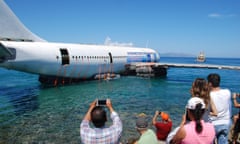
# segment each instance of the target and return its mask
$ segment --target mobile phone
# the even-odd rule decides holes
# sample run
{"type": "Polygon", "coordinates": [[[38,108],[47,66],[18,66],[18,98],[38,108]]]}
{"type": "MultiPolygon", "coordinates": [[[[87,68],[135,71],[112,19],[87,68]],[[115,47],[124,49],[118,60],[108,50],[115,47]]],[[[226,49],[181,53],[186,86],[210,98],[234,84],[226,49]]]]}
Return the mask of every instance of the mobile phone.
{"type": "Polygon", "coordinates": [[[191,121],[188,115],[188,111],[186,107],[185,111],[186,117],[186,121],[188,121],[186,122],[191,121]]]}
{"type": "Polygon", "coordinates": [[[106,105],[106,100],[97,100],[97,104],[95,105],[99,106],[103,106],[106,105]]]}

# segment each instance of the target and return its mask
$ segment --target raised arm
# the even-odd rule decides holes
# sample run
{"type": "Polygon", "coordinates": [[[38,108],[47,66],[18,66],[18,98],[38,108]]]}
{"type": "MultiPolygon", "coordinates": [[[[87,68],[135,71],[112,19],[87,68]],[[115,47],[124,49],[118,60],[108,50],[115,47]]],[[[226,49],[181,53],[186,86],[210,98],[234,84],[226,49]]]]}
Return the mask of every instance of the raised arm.
{"type": "Polygon", "coordinates": [[[182,122],[180,124],[179,129],[176,134],[172,139],[170,142],[170,144],[177,144],[181,143],[181,141],[185,138],[186,134],[186,132],[184,128],[184,125],[186,121],[186,114],[183,114],[182,118],[182,122]]]}
{"type": "Polygon", "coordinates": [[[212,116],[217,116],[218,114],[218,112],[216,108],[215,104],[211,98],[210,99],[210,105],[211,109],[210,114],[212,116]]]}
{"type": "Polygon", "coordinates": [[[236,99],[237,99],[237,95],[239,97],[240,94],[236,93],[233,93],[233,97],[232,95],[234,107],[239,108],[240,108],[240,103],[238,103],[236,99]]]}
{"type": "Polygon", "coordinates": [[[112,106],[111,100],[109,99],[106,100],[106,105],[110,112],[110,113],[114,112],[114,110],[112,106]]]}
{"type": "Polygon", "coordinates": [[[123,127],[122,122],[117,112],[115,111],[114,110],[110,99],[107,99],[106,104],[106,105],[108,108],[111,114],[110,115],[111,118],[113,122],[113,123],[112,127],[111,125],[112,131],[111,130],[113,138],[115,138],[119,140],[119,139],[121,136],[122,131],[123,127]]]}
{"type": "Polygon", "coordinates": [[[159,115],[159,111],[156,111],[154,116],[152,120],[152,124],[155,125],[157,121],[157,116],[159,115]]]}
{"type": "Polygon", "coordinates": [[[91,113],[92,109],[96,106],[96,100],[91,103],[89,108],[84,118],[84,120],[90,121],[91,119],[91,113]]]}

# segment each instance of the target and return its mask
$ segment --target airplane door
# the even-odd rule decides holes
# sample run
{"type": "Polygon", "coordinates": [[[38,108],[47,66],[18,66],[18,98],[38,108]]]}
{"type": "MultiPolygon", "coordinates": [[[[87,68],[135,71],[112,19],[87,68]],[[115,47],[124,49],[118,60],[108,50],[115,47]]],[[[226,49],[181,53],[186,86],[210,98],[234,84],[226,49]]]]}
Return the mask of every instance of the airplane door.
{"type": "Polygon", "coordinates": [[[110,62],[111,63],[113,63],[113,60],[111,52],[109,52],[110,62]]]}
{"type": "Polygon", "coordinates": [[[61,48],[60,51],[62,59],[62,65],[65,65],[70,64],[69,54],[67,49],[63,48],[61,48]]]}

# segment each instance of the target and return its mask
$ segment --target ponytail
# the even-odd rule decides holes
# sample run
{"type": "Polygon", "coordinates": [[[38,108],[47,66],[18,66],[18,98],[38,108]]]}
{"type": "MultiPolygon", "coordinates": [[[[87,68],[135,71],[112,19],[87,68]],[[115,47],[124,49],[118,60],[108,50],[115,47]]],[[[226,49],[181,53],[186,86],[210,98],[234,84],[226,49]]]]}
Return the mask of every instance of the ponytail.
{"type": "Polygon", "coordinates": [[[202,109],[202,105],[200,102],[198,105],[197,103],[195,110],[191,110],[192,113],[194,117],[195,123],[196,121],[196,125],[195,129],[197,133],[201,133],[203,128],[202,126],[201,119],[204,112],[204,109],[202,109]]]}
{"type": "Polygon", "coordinates": [[[195,131],[196,129],[197,133],[200,133],[202,130],[202,125],[200,121],[201,120],[196,120],[196,124],[195,131]]]}

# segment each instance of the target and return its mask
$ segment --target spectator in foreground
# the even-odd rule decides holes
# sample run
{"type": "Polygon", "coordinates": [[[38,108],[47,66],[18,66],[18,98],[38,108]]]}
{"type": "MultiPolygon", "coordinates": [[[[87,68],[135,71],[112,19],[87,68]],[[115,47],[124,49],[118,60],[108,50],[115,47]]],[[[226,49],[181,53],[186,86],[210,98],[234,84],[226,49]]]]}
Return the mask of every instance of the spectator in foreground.
{"type": "MultiPolygon", "coordinates": [[[[240,103],[238,103],[237,98],[238,96],[240,99],[240,94],[238,93],[233,93],[233,101],[234,107],[239,108],[240,108],[240,103]]],[[[233,119],[234,125],[236,122],[238,118],[239,120],[239,114],[235,114],[237,115],[234,115],[233,119]]],[[[240,111],[239,112],[240,114],[240,111]]]]}
{"type": "Polygon", "coordinates": [[[105,124],[107,120],[107,114],[105,110],[104,111],[104,106],[96,106],[97,102],[97,100],[91,103],[89,109],[86,114],[80,126],[80,134],[82,143],[87,144],[119,144],[122,131],[122,123],[119,116],[114,110],[111,103],[110,99],[106,99],[106,106],[109,110],[110,112],[110,116],[113,122],[113,124],[109,127],[105,127],[105,124]],[[90,122],[92,122],[94,126],[94,128],[90,128],[90,122]]]}
{"type": "Polygon", "coordinates": [[[206,122],[211,122],[210,116],[214,116],[216,117],[218,113],[217,112],[216,106],[215,105],[213,101],[210,97],[210,89],[208,85],[208,83],[205,79],[201,78],[196,78],[192,84],[192,86],[190,92],[193,98],[194,97],[198,97],[202,99],[203,99],[204,102],[206,106],[206,108],[205,112],[203,116],[203,120],[206,122]]]}
{"type": "MultiPolygon", "coordinates": [[[[233,133],[231,133],[232,135],[231,139],[233,144],[235,144],[240,143],[240,110],[239,111],[237,115],[236,113],[233,117],[233,128],[232,130],[234,131],[230,131],[233,133]]],[[[235,107],[240,109],[240,108],[240,103],[238,103],[237,98],[238,96],[240,99],[240,94],[238,93],[233,93],[233,101],[234,107],[235,107]]]]}
{"type": "Polygon", "coordinates": [[[172,126],[172,122],[167,113],[163,112],[156,111],[154,116],[152,120],[152,124],[155,126],[157,131],[156,130],[158,141],[159,139],[159,143],[165,143],[167,137],[171,130],[172,126]],[[157,121],[158,116],[161,117],[161,121],[157,121]]]}
{"type": "Polygon", "coordinates": [[[210,118],[215,128],[216,136],[218,144],[228,144],[228,134],[230,129],[231,123],[231,106],[232,108],[231,101],[231,93],[229,89],[224,89],[220,88],[220,83],[221,79],[219,74],[213,73],[211,74],[209,74],[207,78],[210,89],[210,96],[214,103],[216,107],[218,115],[216,116],[218,117],[212,116],[210,118]]]}
{"type": "Polygon", "coordinates": [[[205,105],[204,101],[200,98],[196,97],[191,97],[193,98],[189,99],[186,107],[187,109],[188,116],[190,120],[189,122],[185,124],[186,120],[186,114],[183,115],[181,124],[179,129],[176,134],[173,138],[170,143],[173,144],[183,143],[186,144],[212,144],[214,140],[215,136],[215,132],[213,124],[206,122],[205,123],[203,119],[202,118],[205,111],[205,105]]]}
{"type": "Polygon", "coordinates": [[[141,115],[140,117],[139,115],[136,121],[136,128],[137,130],[140,134],[141,135],[138,141],[134,143],[137,144],[158,144],[158,141],[156,135],[153,130],[149,129],[148,127],[148,123],[147,119],[145,115],[141,115]]]}

